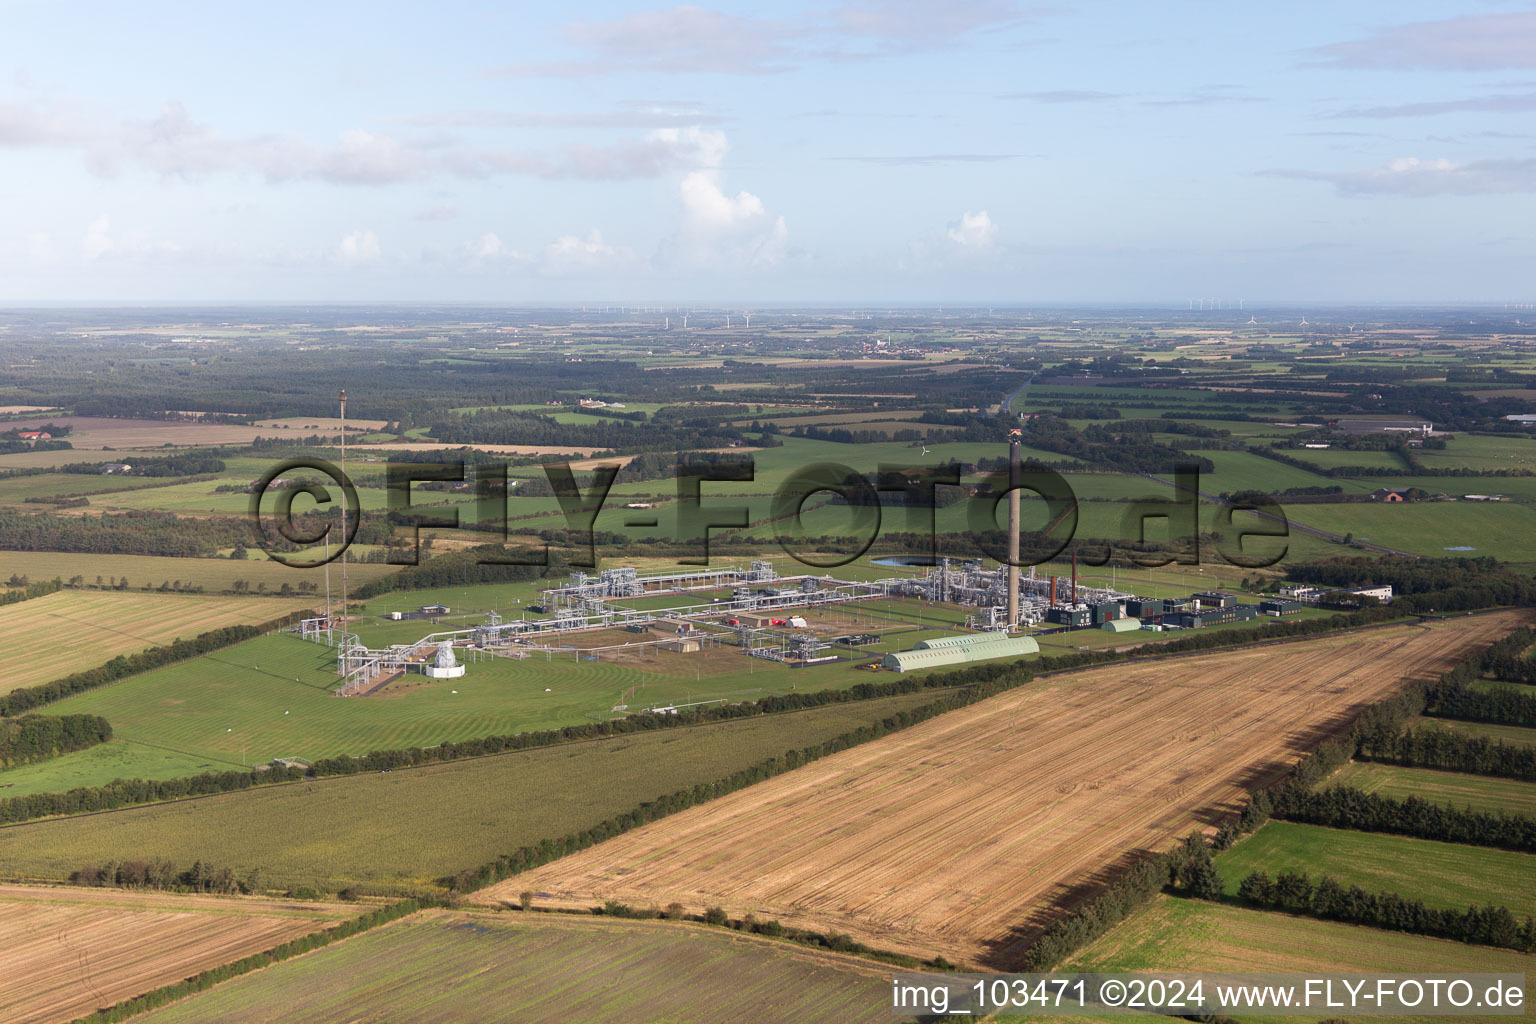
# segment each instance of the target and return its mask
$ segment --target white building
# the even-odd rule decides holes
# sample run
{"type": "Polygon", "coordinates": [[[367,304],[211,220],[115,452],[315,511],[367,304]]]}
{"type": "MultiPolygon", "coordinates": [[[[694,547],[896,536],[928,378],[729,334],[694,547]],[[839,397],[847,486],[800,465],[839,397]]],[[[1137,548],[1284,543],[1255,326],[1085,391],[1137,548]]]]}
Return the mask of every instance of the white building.
{"type": "Polygon", "coordinates": [[[424,664],[425,674],[431,678],[438,679],[455,678],[463,676],[466,670],[466,666],[458,662],[454,653],[451,641],[444,641],[438,643],[436,653],[431,662],[424,664]]]}
{"type": "Polygon", "coordinates": [[[1393,597],[1393,588],[1389,585],[1381,586],[1357,588],[1349,591],[1352,595],[1375,598],[1383,603],[1389,603],[1393,597]]]}
{"type": "Polygon", "coordinates": [[[1285,597],[1305,603],[1311,603],[1317,601],[1321,596],[1323,592],[1322,588],[1304,584],[1293,584],[1280,586],[1280,594],[1285,597]]]}

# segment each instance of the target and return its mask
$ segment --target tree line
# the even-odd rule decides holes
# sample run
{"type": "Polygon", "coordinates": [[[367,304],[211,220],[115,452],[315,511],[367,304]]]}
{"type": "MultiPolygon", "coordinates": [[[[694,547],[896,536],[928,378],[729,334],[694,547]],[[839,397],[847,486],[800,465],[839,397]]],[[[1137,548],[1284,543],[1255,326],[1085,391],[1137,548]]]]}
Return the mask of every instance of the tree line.
{"type": "Polygon", "coordinates": [[[1257,794],[1253,803],[1267,803],[1269,816],[1288,821],[1361,831],[1386,833],[1470,845],[1489,846],[1525,852],[1536,852],[1536,818],[1505,812],[1484,812],[1438,804],[1414,795],[1399,799],[1344,786],[1330,786],[1314,792],[1292,780],[1278,789],[1257,794]]]}
{"type": "Polygon", "coordinates": [[[93,813],[141,804],[210,795],[252,788],[261,785],[304,780],[307,771],[302,767],[271,766],[254,769],[241,769],[164,779],[119,779],[102,785],[77,787],[62,792],[38,793],[0,799],[0,823],[8,824],[55,816],[93,813]]]}
{"type": "Polygon", "coordinates": [[[1413,767],[1422,767],[1536,781],[1536,747],[1514,744],[1439,728],[1418,728],[1404,731],[1390,738],[1361,743],[1357,756],[1364,759],[1413,767]]]}
{"type": "Polygon", "coordinates": [[[88,887],[116,887],[128,889],[172,890],[224,894],[252,894],[260,891],[259,868],[243,881],[229,867],[217,867],[199,860],[186,870],[180,870],[168,860],[129,859],[124,861],[85,865],[71,873],[68,880],[71,884],[88,887]]]}
{"type": "MultiPolygon", "coordinates": [[[[125,475],[139,477],[159,477],[205,475],[215,475],[225,472],[226,464],[221,458],[205,454],[189,453],[157,457],[132,456],[131,469],[110,475],[125,475]]],[[[107,466],[115,464],[108,462],[85,462],[62,465],[56,470],[61,473],[95,475],[105,475],[107,466]]]]}
{"type": "Polygon", "coordinates": [[[0,606],[18,603],[36,597],[45,596],[63,589],[64,584],[61,578],[33,583],[29,582],[26,577],[14,574],[7,583],[14,588],[0,594],[0,606]]]}
{"type": "Polygon", "coordinates": [[[1459,941],[1514,949],[1528,953],[1536,950],[1536,923],[1529,915],[1522,924],[1505,906],[1469,906],[1465,910],[1429,908],[1421,900],[1405,897],[1393,892],[1369,892],[1356,885],[1345,886],[1329,875],[1313,880],[1304,872],[1281,872],[1273,879],[1264,871],[1255,871],[1244,878],[1238,887],[1238,897],[1252,906],[1388,930],[1435,936],[1459,941]]]}
{"type": "Polygon", "coordinates": [[[314,950],[416,912],[423,905],[416,900],[405,900],[372,911],[322,930],[285,942],[266,950],[203,971],[186,979],[169,984],[102,1009],[78,1020],[73,1024],[116,1024],[207,989],[228,980],[314,950]]]}
{"type": "Polygon", "coordinates": [[[94,715],[78,714],[59,716],[24,715],[18,718],[0,719],[0,770],[47,759],[66,753],[86,749],[111,739],[113,730],[105,718],[94,715]]]}
{"type": "Polygon", "coordinates": [[[1480,663],[1482,672],[1502,681],[1524,683],[1536,683],[1536,661],[1531,658],[1531,648],[1536,642],[1536,629],[1522,627],[1491,645],[1484,653],[1480,663]]]}
{"type": "Polygon", "coordinates": [[[1477,721],[1529,727],[1536,726],[1536,695],[1511,684],[1496,684],[1488,688],[1476,687],[1464,676],[1445,679],[1430,690],[1426,707],[1426,714],[1477,721]]]}
{"type": "Polygon", "coordinates": [[[1196,832],[1172,850],[1140,860],[1117,878],[1100,894],[1079,906],[1069,914],[1050,923],[1026,953],[1023,966],[1026,971],[1047,971],[1079,949],[1096,940],[1166,890],[1173,889],[1204,899],[1219,899],[1224,885],[1212,856],[1218,849],[1196,832]]]}

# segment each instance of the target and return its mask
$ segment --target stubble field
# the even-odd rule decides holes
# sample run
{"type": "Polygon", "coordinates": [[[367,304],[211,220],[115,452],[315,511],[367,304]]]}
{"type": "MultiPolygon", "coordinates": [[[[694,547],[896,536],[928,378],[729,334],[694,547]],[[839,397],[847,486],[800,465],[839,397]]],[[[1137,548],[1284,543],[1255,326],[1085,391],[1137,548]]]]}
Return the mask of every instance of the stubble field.
{"type": "Polygon", "coordinates": [[[259,624],[314,603],[314,597],[221,597],[149,593],[65,590],[9,606],[0,618],[0,648],[5,649],[5,670],[0,675],[0,692],[43,683],[78,670],[93,668],[118,655],[195,636],[201,632],[236,624],[259,624]]]}
{"type": "Polygon", "coordinates": [[[1442,672],[1470,648],[1486,644],[1531,617],[1509,612],[1133,666],[1113,666],[1051,679],[946,715],[640,829],[486,890],[478,898],[495,902],[532,888],[544,902],[582,906],[613,899],[644,905],[680,902],[694,911],[714,904],[821,931],[845,931],[877,947],[989,966],[1011,966],[1056,907],[1091,893],[1130,858],[1236,810],[1245,789],[1275,777],[1302,753],[1345,724],[1359,708],[1394,691],[1405,677],[1442,672]]]}
{"type": "Polygon", "coordinates": [[[348,941],[244,977],[141,1018],[144,1024],[187,1024],[214,1021],[237,1024],[299,1019],[309,1024],[348,1024],[359,1021],[406,1021],[434,1024],[473,1020],[480,1024],[549,1024],[578,1020],[588,1024],[631,1024],[638,1021],[686,1021],[692,1024],[719,1024],[747,1020],[760,1024],[847,1024],[903,1021],[890,1013],[887,971],[846,958],[716,929],[648,923],[428,911],[348,941]]]}
{"type": "Polygon", "coordinates": [[[0,1019],[12,1024],[46,1024],[74,1020],[94,1010],[309,933],[356,914],[356,908],[249,898],[239,899],[118,890],[0,885],[0,1019]]]}

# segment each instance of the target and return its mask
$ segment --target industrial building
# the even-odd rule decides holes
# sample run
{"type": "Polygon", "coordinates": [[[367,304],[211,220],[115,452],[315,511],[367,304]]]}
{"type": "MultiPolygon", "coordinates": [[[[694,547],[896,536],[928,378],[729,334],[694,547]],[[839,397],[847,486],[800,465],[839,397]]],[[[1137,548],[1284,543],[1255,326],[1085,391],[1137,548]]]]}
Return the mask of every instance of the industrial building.
{"type": "Polygon", "coordinates": [[[1122,617],[1104,621],[1098,628],[1107,632],[1118,633],[1134,632],[1141,629],[1142,624],[1140,618],[1130,617],[1122,617]]]}
{"type": "Polygon", "coordinates": [[[423,671],[429,678],[440,679],[463,677],[467,667],[457,660],[450,639],[438,642],[435,655],[431,661],[423,664],[423,671]]]}
{"type": "Polygon", "coordinates": [[[1007,657],[1018,657],[1039,653],[1039,644],[1031,637],[1010,637],[1002,633],[990,633],[938,638],[920,642],[917,649],[886,654],[881,661],[882,668],[898,672],[992,660],[1007,657]]]}

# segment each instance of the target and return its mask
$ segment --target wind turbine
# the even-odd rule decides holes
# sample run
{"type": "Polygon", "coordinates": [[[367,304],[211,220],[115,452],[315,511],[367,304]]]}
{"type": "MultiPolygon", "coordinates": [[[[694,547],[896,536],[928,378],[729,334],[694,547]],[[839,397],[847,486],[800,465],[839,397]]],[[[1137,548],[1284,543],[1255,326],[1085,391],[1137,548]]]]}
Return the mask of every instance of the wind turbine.
{"type": "Polygon", "coordinates": [[[1250,315],[1250,320],[1246,323],[1250,325],[1255,325],[1257,322],[1254,316],[1250,315]]]}
{"type": "Polygon", "coordinates": [[[726,314],[725,319],[725,327],[728,328],[731,326],[731,318],[729,314],[726,314]]]}
{"type": "Polygon", "coordinates": [[[745,325],[747,329],[750,329],[750,313],[745,311],[744,311],[742,315],[745,321],[745,325]]]}
{"type": "Polygon", "coordinates": [[[1300,326],[1309,326],[1308,322],[1304,315],[1300,322],[1300,326]]]}
{"type": "Polygon", "coordinates": [[[685,330],[687,327],[688,315],[685,313],[682,318],[682,326],[685,330]]]}

